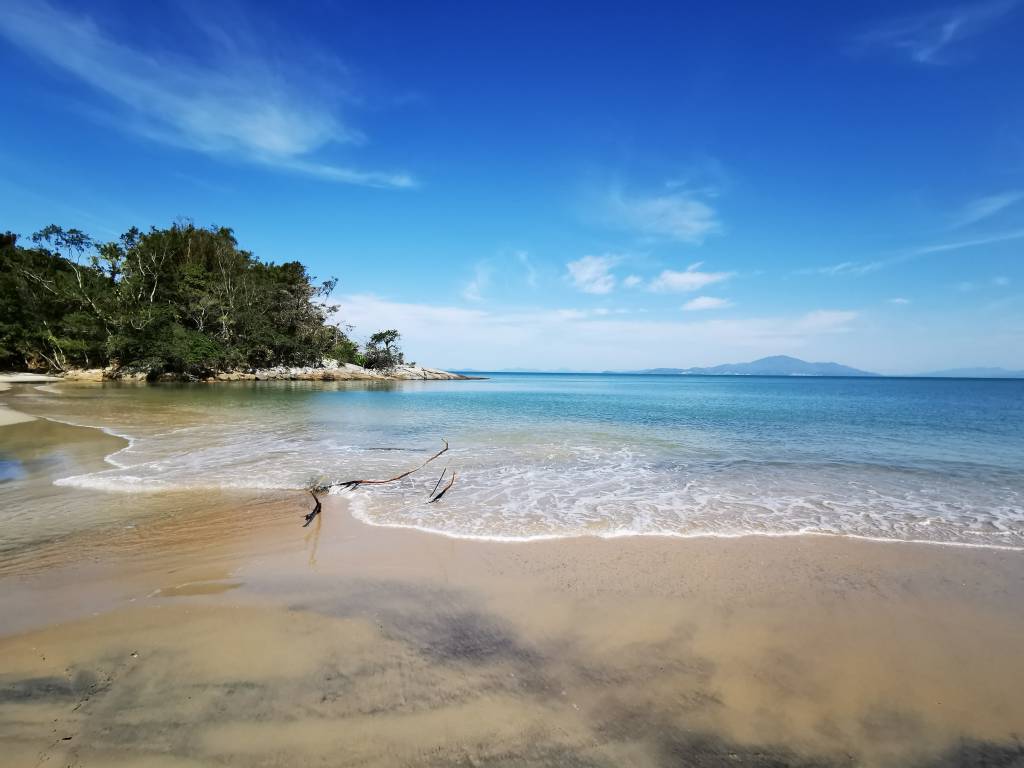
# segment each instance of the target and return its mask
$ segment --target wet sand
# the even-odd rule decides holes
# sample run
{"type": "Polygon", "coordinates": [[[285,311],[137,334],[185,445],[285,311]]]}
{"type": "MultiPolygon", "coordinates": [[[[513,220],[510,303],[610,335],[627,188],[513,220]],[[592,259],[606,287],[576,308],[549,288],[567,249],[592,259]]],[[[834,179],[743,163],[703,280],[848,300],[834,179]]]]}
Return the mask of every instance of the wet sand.
{"type": "MultiPolygon", "coordinates": [[[[3,765],[160,766],[228,765],[435,766],[784,766],[1014,766],[1024,764],[1024,553],[819,537],[716,539],[581,539],[514,544],[474,542],[364,525],[349,516],[343,498],[327,498],[322,516],[307,530],[299,526],[309,500],[300,494],[96,494],[95,503],[118,507],[117,525],[79,530],[4,554],[0,561],[0,750],[3,765]]],[[[82,437],[54,424],[36,446],[82,437]]],[[[99,434],[93,447],[100,456],[113,438],[99,434]]],[[[11,444],[10,431],[33,426],[0,427],[0,442],[11,444]]],[[[52,487],[49,501],[82,490],[52,487]]]]}

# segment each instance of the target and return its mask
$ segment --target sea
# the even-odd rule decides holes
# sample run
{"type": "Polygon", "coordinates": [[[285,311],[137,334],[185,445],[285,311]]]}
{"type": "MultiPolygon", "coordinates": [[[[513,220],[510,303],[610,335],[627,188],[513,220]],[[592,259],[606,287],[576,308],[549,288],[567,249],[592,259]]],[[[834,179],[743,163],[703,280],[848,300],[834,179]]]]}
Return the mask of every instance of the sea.
{"type": "MultiPolygon", "coordinates": [[[[126,501],[117,506],[144,514],[146,495],[178,490],[243,489],[287,492],[354,479],[386,479],[417,466],[447,444],[450,450],[399,482],[330,491],[347,497],[353,514],[367,524],[420,529],[447,536],[516,542],[545,538],[647,536],[708,537],[828,535],[948,545],[1024,549],[1024,380],[1001,380],[492,373],[482,380],[439,382],[255,382],[146,386],[133,385],[17,387],[5,395],[6,404],[55,422],[98,428],[118,438],[103,463],[84,470],[74,462],[49,461],[45,467],[55,488],[85,490],[126,501]],[[450,488],[436,504],[429,500],[455,476],[450,488]]],[[[45,515],[51,530],[76,511],[74,505],[31,505],[14,491],[27,480],[22,461],[5,446],[0,429],[0,529],[30,537],[32,519],[45,515]]]]}

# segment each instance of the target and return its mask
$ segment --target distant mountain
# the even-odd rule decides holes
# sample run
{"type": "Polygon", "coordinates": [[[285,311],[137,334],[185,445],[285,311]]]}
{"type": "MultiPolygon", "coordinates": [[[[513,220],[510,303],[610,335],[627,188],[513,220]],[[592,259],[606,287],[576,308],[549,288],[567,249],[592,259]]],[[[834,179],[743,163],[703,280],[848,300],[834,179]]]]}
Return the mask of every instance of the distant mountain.
{"type": "Polygon", "coordinates": [[[1013,370],[997,367],[979,367],[977,368],[967,368],[951,369],[920,374],[921,377],[966,378],[1019,378],[1024,379],[1024,370],[1013,370]]]}
{"type": "Polygon", "coordinates": [[[692,375],[727,375],[782,376],[858,376],[863,377],[878,376],[879,374],[864,371],[832,362],[809,362],[787,356],[771,356],[750,362],[727,364],[703,368],[696,367],[683,369],[675,368],[662,368],[648,369],[637,373],[692,375]]]}

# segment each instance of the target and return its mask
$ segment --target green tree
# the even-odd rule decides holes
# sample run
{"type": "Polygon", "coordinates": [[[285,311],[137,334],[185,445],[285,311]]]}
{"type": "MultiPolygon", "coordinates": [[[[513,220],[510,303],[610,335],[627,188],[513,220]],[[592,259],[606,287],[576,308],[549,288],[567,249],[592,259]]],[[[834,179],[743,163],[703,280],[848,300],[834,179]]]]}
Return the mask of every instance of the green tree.
{"type": "Polygon", "coordinates": [[[404,362],[404,356],[399,347],[400,333],[394,329],[378,331],[372,335],[366,345],[364,354],[365,362],[365,367],[385,371],[391,371],[404,362]]]}
{"type": "Polygon", "coordinates": [[[0,235],[0,365],[60,370],[77,366],[115,365],[149,371],[155,375],[166,372],[200,376],[231,368],[282,365],[318,365],[327,357],[347,362],[357,359],[358,349],[343,329],[330,321],[337,307],[327,303],[338,279],[317,282],[298,261],[274,265],[240,248],[231,229],[220,227],[198,228],[190,222],[178,222],[167,228],[131,229],[114,242],[96,243],[83,232],[51,225],[32,236],[33,248],[23,248],[14,234],[0,235]]]}

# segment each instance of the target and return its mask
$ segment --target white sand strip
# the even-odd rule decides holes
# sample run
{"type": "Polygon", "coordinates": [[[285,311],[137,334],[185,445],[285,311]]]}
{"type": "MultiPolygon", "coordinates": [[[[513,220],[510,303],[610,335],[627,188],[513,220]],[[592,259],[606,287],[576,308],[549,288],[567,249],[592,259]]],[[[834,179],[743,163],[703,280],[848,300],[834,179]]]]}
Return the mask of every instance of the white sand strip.
{"type": "Polygon", "coordinates": [[[35,417],[10,409],[0,405],[0,427],[20,423],[31,421],[35,419],[35,417]]]}
{"type": "MultiPolygon", "coordinates": [[[[43,383],[62,380],[58,377],[38,374],[24,373],[0,373],[0,392],[10,391],[12,383],[43,383]]],[[[31,421],[35,419],[34,417],[0,405],[0,426],[4,426],[31,421]]]]}
{"type": "Polygon", "coordinates": [[[0,373],[0,383],[5,383],[9,384],[16,383],[41,383],[59,381],[63,380],[60,377],[40,374],[26,373],[0,373]]]}

